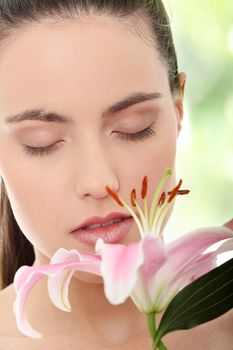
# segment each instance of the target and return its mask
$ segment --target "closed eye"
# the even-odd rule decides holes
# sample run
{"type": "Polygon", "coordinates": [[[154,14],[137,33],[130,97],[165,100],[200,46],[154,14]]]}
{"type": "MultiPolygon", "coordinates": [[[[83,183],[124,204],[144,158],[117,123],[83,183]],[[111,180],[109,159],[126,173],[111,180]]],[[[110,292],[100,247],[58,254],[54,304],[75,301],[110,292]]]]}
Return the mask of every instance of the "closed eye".
{"type": "MultiPolygon", "coordinates": [[[[35,147],[23,144],[23,149],[25,153],[31,156],[39,156],[37,157],[47,156],[63,147],[63,145],[64,141],[62,140],[57,141],[57,142],[47,146],[43,147],[35,147]]],[[[115,132],[117,131],[113,132],[116,133],[120,139],[128,141],[135,141],[133,142],[139,141],[143,141],[151,137],[156,134],[155,130],[153,128],[153,124],[138,132],[134,133],[129,133],[115,132]]]]}
{"type": "Polygon", "coordinates": [[[53,152],[59,149],[63,146],[63,140],[60,140],[53,144],[43,147],[34,147],[27,145],[24,144],[24,152],[32,156],[41,156],[48,155],[53,152]]]}
{"type": "Polygon", "coordinates": [[[152,126],[153,126],[153,124],[138,132],[134,133],[128,133],[116,132],[119,138],[128,141],[142,141],[151,137],[156,134],[156,133],[152,126]]]}

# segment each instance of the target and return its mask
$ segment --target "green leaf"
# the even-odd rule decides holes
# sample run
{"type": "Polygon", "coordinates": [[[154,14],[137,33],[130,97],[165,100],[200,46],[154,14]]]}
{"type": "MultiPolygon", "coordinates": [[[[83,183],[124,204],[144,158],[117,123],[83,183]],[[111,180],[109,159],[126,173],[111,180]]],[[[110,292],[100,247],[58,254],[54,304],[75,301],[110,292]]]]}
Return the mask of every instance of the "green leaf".
{"type": "Polygon", "coordinates": [[[168,306],[161,320],[158,330],[156,339],[157,343],[165,334],[176,330],[189,329],[214,319],[218,317],[233,308],[233,259],[230,260],[199,278],[179,292],[173,299],[168,306]]]}

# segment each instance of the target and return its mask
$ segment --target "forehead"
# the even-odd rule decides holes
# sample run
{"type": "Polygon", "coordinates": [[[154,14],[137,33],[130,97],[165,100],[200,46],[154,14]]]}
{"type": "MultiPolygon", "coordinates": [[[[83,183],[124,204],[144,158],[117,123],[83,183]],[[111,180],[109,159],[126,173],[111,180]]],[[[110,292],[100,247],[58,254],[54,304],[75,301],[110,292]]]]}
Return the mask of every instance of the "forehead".
{"type": "MultiPolygon", "coordinates": [[[[132,25],[124,25],[115,19],[107,17],[87,18],[81,20],[65,20],[59,24],[49,23],[31,24],[20,30],[12,37],[0,58],[0,112],[10,106],[20,108],[25,108],[53,104],[58,105],[68,100],[82,104],[90,95],[94,105],[96,101],[105,103],[104,99],[106,95],[108,99],[114,99],[130,92],[145,89],[152,91],[159,85],[167,88],[168,84],[166,71],[154,46],[138,34],[136,27],[134,31],[132,25]]],[[[9,112],[13,113],[12,108],[9,112]]]]}

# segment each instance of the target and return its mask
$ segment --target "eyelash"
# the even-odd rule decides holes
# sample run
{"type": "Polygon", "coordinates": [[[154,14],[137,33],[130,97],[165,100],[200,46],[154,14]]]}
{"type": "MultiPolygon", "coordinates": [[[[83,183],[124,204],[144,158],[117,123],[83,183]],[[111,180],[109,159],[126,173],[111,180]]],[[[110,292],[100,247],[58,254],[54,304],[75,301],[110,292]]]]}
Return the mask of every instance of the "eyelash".
{"type": "Polygon", "coordinates": [[[31,147],[33,146],[24,145],[24,152],[32,156],[44,156],[48,155],[53,152],[62,147],[62,141],[59,141],[55,143],[47,146],[45,147],[31,147]]]}
{"type": "MultiPolygon", "coordinates": [[[[53,152],[62,147],[62,141],[59,141],[54,144],[44,147],[33,147],[26,145],[24,145],[24,152],[32,156],[44,156],[48,155],[53,152]]],[[[136,133],[131,133],[133,134],[127,133],[118,133],[120,139],[122,139],[128,141],[135,141],[135,142],[139,141],[143,141],[151,137],[156,133],[154,129],[152,127],[153,124],[143,130],[136,133]]]]}
{"type": "Polygon", "coordinates": [[[151,137],[155,134],[155,130],[152,127],[153,123],[152,125],[139,132],[130,134],[131,133],[118,133],[120,139],[122,139],[128,141],[142,141],[151,137]]]}

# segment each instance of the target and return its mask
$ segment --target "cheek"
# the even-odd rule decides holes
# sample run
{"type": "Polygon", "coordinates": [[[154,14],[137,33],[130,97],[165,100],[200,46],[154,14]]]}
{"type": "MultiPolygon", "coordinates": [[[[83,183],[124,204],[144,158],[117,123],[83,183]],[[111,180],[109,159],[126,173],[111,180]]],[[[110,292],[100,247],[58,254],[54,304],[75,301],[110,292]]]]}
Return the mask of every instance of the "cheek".
{"type": "Polygon", "coordinates": [[[53,176],[52,180],[50,174],[36,171],[31,162],[26,162],[21,159],[14,162],[12,158],[10,163],[5,163],[2,167],[2,177],[5,184],[9,200],[16,220],[20,228],[35,247],[39,247],[46,251],[55,250],[48,245],[53,242],[53,236],[56,237],[57,232],[58,220],[62,213],[61,202],[58,198],[61,198],[61,194],[59,190],[62,187],[57,184],[57,179],[53,176]],[[51,240],[47,240],[47,236],[51,237],[51,240]],[[17,162],[17,166],[13,165],[17,162]],[[57,191],[53,191],[55,187],[57,191]]]}
{"type": "Polygon", "coordinates": [[[176,147],[177,137],[175,119],[174,122],[161,124],[156,135],[150,140],[139,143],[138,147],[132,148],[133,152],[128,151],[127,155],[125,155],[124,166],[121,166],[121,177],[124,181],[126,191],[132,189],[133,185],[136,189],[140,189],[143,177],[147,175],[149,183],[149,194],[152,194],[164,173],[165,168],[171,168],[173,171],[173,176],[167,181],[166,188],[170,188],[174,187],[175,181],[175,167],[176,147]]]}

